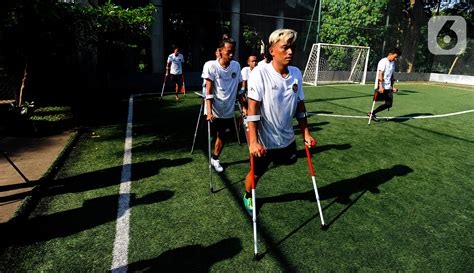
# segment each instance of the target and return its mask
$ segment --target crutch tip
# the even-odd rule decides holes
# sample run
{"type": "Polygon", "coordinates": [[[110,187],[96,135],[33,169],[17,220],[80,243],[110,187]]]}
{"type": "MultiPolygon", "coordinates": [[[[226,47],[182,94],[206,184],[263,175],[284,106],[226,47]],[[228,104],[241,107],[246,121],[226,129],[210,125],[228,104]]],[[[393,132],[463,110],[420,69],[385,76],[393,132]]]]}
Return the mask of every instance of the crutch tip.
{"type": "Polygon", "coordinates": [[[257,254],[259,253],[255,253],[254,256],[254,261],[259,261],[261,257],[259,257],[261,256],[257,254]]]}
{"type": "Polygon", "coordinates": [[[322,224],[321,226],[321,230],[328,230],[329,226],[325,224],[322,224]]]}
{"type": "Polygon", "coordinates": [[[211,187],[210,190],[211,193],[214,193],[213,187],[211,187]]]}

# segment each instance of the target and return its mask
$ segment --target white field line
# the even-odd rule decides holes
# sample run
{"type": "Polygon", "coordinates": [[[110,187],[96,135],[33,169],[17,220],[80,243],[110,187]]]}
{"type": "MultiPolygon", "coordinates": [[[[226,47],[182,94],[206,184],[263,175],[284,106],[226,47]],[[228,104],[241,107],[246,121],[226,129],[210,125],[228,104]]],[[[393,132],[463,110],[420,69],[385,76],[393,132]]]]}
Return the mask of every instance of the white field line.
{"type": "MultiPolygon", "coordinates": [[[[396,120],[401,119],[421,119],[438,118],[459,115],[474,112],[474,109],[470,110],[468,110],[464,111],[451,113],[436,115],[413,116],[408,116],[388,117],[382,117],[378,116],[378,118],[383,119],[392,119],[396,120]]],[[[343,118],[351,118],[368,119],[368,116],[364,116],[344,115],[333,114],[317,113],[313,113],[309,112],[308,114],[311,116],[315,115],[318,116],[336,117],[343,118]]]]}
{"type": "Polygon", "coordinates": [[[116,233],[113,250],[113,259],[111,269],[111,271],[115,273],[122,272],[127,272],[128,258],[129,235],[130,215],[130,200],[131,178],[132,145],[133,108],[133,103],[134,95],[131,95],[129,99],[129,103],[127,123],[123,162],[119,195],[116,228],[116,233]]]}
{"type": "MultiPolygon", "coordinates": [[[[466,87],[461,86],[451,85],[448,83],[444,84],[439,82],[415,82],[405,81],[403,82],[399,82],[395,83],[395,86],[417,85],[432,86],[436,86],[448,88],[461,90],[470,91],[474,92],[474,87],[470,88],[466,84],[466,87]]],[[[316,88],[321,87],[340,87],[361,86],[372,86],[375,84],[371,83],[368,83],[364,84],[338,84],[320,85],[316,86],[306,85],[303,87],[312,87],[316,88]]],[[[403,93],[403,89],[399,91],[401,91],[401,93],[403,93]]]]}

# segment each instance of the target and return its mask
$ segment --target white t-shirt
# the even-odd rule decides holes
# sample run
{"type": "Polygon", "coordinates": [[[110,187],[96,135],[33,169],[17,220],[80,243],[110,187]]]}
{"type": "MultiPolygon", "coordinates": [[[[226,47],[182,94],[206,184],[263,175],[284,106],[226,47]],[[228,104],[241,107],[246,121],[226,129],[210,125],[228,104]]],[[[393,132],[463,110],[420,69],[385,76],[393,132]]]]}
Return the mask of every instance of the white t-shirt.
{"type": "Polygon", "coordinates": [[[257,66],[260,66],[266,65],[270,64],[266,62],[265,59],[262,60],[257,63],[257,66]]]}
{"type": "MultiPolygon", "coordinates": [[[[214,95],[212,112],[215,117],[220,118],[233,118],[235,114],[235,103],[238,90],[238,84],[242,81],[240,64],[235,61],[231,61],[228,67],[225,70],[216,59],[212,61],[208,61],[204,66],[201,77],[204,79],[208,79],[212,81],[212,94],[214,95]]],[[[206,104],[205,113],[207,113],[207,104],[206,104]]]]}
{"type": "Polygon", "coordinates": [[[390,62],[386,57],[379,61],[377,68],[375,83],[374,89],[378,89],[378,81],[379,71],[382,71],[382,85],[384,89],[392,89],[392,85],[391,80],[393,74],[395,70],[395,61],[390,62]]]}
{"type": "MultiPolygon", "coordinates": [[[[203,78],[202,89],[202,95],[205,99],[206,93],[206,80],[207,79],[203,78]]],[[[209,69],[209,65],[216,60],[210,60],[205,63],[203,67],[203,71],[208,71],[209,69]]],[[[206,115],[207,112],[205,110],[204,114],[206,115]]]]}
{"type": "Polygon", "coordinates": [[[168,63],[171,62],[170,73],[171,74],[175,75],[179,75],[182,74],[182,63],[184,63],[184,58],[182,54],[180,52],[177,57],[174,53],[173,53],[169,55],[167,61],[168,63]]]}
{"type": "Polygon", "coordinates": [[[289,73],[284,79],[273,67],[273,65],[258,65],[252,72],[248,81],[248,98],[255,100],[260,102],[260,120],[258,124],[258,135],[260,144],[269,149],[278,149],[287,147],[295,140],[295,136],[292,122],[296,112],[298,102],[304,100],[302,76],[301,72],[297,67],[291,66],[288,67],[289,73]]]}
{"type": "Polygon", "coordinates": [[[242,80],[247,81],[249,77],[252,70],[251,71],[249,66],[245,66],[247,67],[242,68],[241,72],[242,76],[242,80]]]}

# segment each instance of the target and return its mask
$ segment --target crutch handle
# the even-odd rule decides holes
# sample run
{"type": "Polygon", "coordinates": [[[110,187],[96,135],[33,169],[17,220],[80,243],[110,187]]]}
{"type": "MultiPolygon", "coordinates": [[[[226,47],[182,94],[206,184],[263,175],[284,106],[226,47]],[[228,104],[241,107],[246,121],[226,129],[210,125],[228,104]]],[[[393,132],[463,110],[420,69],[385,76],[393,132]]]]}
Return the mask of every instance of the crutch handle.
{"type": "MultiPolygon", "coordinates": [[[[317,143],[316,140],[312,140],[310,144],[310,148],[314,148],[315,147],[317,143]]],[[[306,147],[307,145],[305,144],[309,144],[307,143],[309,142],[305,141],[304,142],[306,147]]]]}
{"type": "Polygon", "coordinates": [[[311,159],[311,157],[309,149],[307,145],[303,145],[305,146],[305,149],[307,157],[308,164],[310,171],[311,176],[315,177],[314,172],[313,165],[311,159]]]}

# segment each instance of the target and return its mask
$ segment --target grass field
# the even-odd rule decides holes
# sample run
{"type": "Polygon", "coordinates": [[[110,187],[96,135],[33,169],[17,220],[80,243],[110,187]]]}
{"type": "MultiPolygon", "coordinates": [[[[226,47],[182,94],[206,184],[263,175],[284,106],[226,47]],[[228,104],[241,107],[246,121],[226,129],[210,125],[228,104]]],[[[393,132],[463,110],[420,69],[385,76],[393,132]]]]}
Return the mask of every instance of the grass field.
{"type": "MultiPolygon", "coordinates": [[[[367,124],[367,119],[338,117],[329,115],[365,116],[371,107],[371,85],[305,87],[306,107],[313,115],[307,119],[311,130],[319,145],[311,152],[328,230],[321,229],[301,136],[297,135],[299,161],[292,166],[274,166],[264,175],[257,189],[260,261],[253,261],[252,224],[242,205],[243,180],[248,169],[248,149],[234,140],[225,145],[221,158],[225,171],[219,175],[214,172],[215,193],[210,193],[209,186],[206,132],[201,128],[194,154],[190,153],[200,100],[191,92],[177,104],[171,95],[161,101],[154,95],[136,97],[134,104],[130,208],[130,240],[128,248],[128,271],[177,271],[182,272],[233,271],[385,271],[389,270],[406,271],[469,272],[474,268],[474,172],[474,113],[436,117],[441,115],[474,109],[474,88],[418,83],[400,85],[400,94],[394,96],[394,105],[390,112],[384,111],[379,116],[404,117],[367,124]],[[420,116],[432,118],[415,119],[407,118],[420,116]]],[[[41,191],[42,199],[26,221],[3,226],[0,271],[106,271],[111,269],[123,159],[128,102],[124,101],[117,115],[124,117],[122,123],[91,128],[84,132],[56,179],[41,191]]]]}

